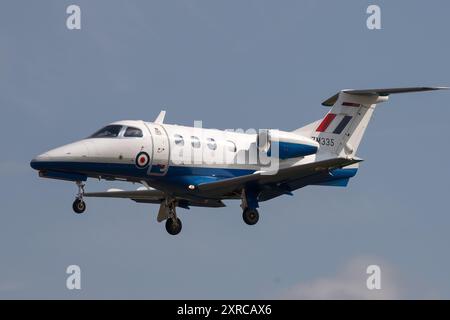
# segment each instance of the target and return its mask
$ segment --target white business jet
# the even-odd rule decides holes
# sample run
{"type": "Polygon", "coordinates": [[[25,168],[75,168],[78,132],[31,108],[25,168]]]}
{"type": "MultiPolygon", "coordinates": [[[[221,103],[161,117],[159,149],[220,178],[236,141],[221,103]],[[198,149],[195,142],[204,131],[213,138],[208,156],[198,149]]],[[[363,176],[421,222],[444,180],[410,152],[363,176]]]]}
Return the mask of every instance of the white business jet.
{"type": "Polygon", "coordinates": [[[324,118],[293,131],[265,130],[249,132],[235,132],[164,124],[165,111],[161,112],[154,122],[136,121],[120,121],[109,124],[85,139],[45,152],[31,161],[31,167],[38,170],[40,177],[73,181],[78,185],[78,192],[72,208],[77,213],[83,213],[86,208],[85,197],[127,198],[137,202],[160,204],[157,222],[166,221],[166,230],[174,236],[181,231],[182,224],[176,212],[176,207],[187,208],[191,206],[210,207],[224,207],[223,200],[234,199],[240,200],[245,223],[252,226],[259,221],[258,203],[283,195],[291,195],[294,190],[310,185],[347,186],[349,179],[357,174],[358,164],[363,160],[356,156],[357,149],[377,104],[388,100],[390,94],[448,89],[443,87],[417,87],[365,90],[343,90],[321,104],[331,108],[324,118]],[[105,192],[85,192],[85,182],[88,178],[129,181],[143,185],[136,190],[111,189],[105,192]]]}

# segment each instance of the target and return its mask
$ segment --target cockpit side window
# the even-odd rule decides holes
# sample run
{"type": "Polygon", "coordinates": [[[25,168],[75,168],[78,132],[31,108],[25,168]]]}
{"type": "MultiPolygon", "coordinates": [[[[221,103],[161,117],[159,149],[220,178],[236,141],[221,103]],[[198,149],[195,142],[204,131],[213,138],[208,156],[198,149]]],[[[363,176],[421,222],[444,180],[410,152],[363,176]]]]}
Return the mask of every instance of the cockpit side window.
{"type": "Polygon", "coordinates": [[[140,129],[133,127],[127,127],[127,128],[124,134],[124,137],[143,137],[142,129],[141,131],[140,129]]]}
{"type": "Polygon", "coordinates": [[[121,125],[109,125],[99,130],[89,137],[92,138],[113,138],[118,137],[118,136],[121,131],[122,127],[121,125]]]}

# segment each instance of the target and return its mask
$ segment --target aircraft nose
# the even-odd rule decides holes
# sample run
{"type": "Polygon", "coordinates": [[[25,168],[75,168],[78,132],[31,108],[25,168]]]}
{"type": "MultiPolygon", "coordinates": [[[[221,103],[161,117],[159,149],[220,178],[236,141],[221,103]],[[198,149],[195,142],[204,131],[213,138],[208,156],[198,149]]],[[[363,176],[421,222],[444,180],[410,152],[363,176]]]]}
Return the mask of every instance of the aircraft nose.
{"type": "Polygon", "coordinates": [[[36,170],[41,170],[42,168],[42,162],[48,160],[49,158],[48,154],[46,153],[42,153],[44,154],[41,154],[32,159],[30,163],[31,168],[35,169],[36,170]]]}
{"type": "Polygon", "coordinates": [[[35,158],[31,160],[30,165],[34,170],[58,169],[63,163],[72,162],[77,162],[89,156],[88,149],[84,141],[79,141],[73,143],[56,148],[48,151],[35,157],[35,158]]]}

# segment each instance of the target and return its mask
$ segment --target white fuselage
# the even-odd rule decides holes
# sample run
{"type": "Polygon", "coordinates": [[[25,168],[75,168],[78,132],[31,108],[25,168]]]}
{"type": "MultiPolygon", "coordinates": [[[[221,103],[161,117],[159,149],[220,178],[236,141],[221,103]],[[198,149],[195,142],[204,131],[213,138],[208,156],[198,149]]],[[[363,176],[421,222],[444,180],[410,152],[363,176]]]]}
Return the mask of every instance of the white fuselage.
{"type": "Polygon", "coordinates": [[[140,182],[144,181],[150,185],[167,190],[183,189],[193,185],[250,174],[259,171],[270,171],[275,172],[280,168],[315,161],[318,144],[309,138],[286,132],[274,131],[270,134],[280,140],[279,144],[272,143],[262,147],[258,147],[260,135],[255,132],[239,132],[146,122],[139,121],[120,121],[112,123],[90,137],[46,152],[32,161],[32,167],[40,171],[41,176],[75,181],[84,180],[89,177],[140,182]],[[307,152],[312,154],[300,157],[294,152],[307,152]],[[288,158],[281,157],[283,151],[288,158]],[[271,155],[267,156],[268,148],[271,155]]]}

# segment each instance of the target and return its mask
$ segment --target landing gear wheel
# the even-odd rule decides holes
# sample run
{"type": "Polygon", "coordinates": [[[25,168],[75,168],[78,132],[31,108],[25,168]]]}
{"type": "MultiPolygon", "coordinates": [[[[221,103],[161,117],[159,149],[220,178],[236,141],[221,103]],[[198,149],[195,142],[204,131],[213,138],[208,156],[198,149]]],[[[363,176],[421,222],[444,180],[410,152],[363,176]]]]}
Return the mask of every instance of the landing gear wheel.
{"type": "Polygon", "coordinates": [[[73,206],[72,206],[75,213],[79,214],[83,213],[86,209],[86,205],[84,201],[81,199],[75,199],[74,203],[73,201],[73,206]]]}
{"type": "Polygon", "coordinates": [[[180,232],[182,228],[182,224],[180,219],[178,218],[177,217],[175,221],[173,218],[168,218],[165,225],[167,232],[172,235],[176,235],[180,232]]]}
{"type": "Polygon", "coordinates": [[[254,225],[258,222],[259,218],[259,214],[257,210],[258,209],[254,209],[246,208],[243,212],[243,219],[246,224],[250,225],[254,225]]]}

